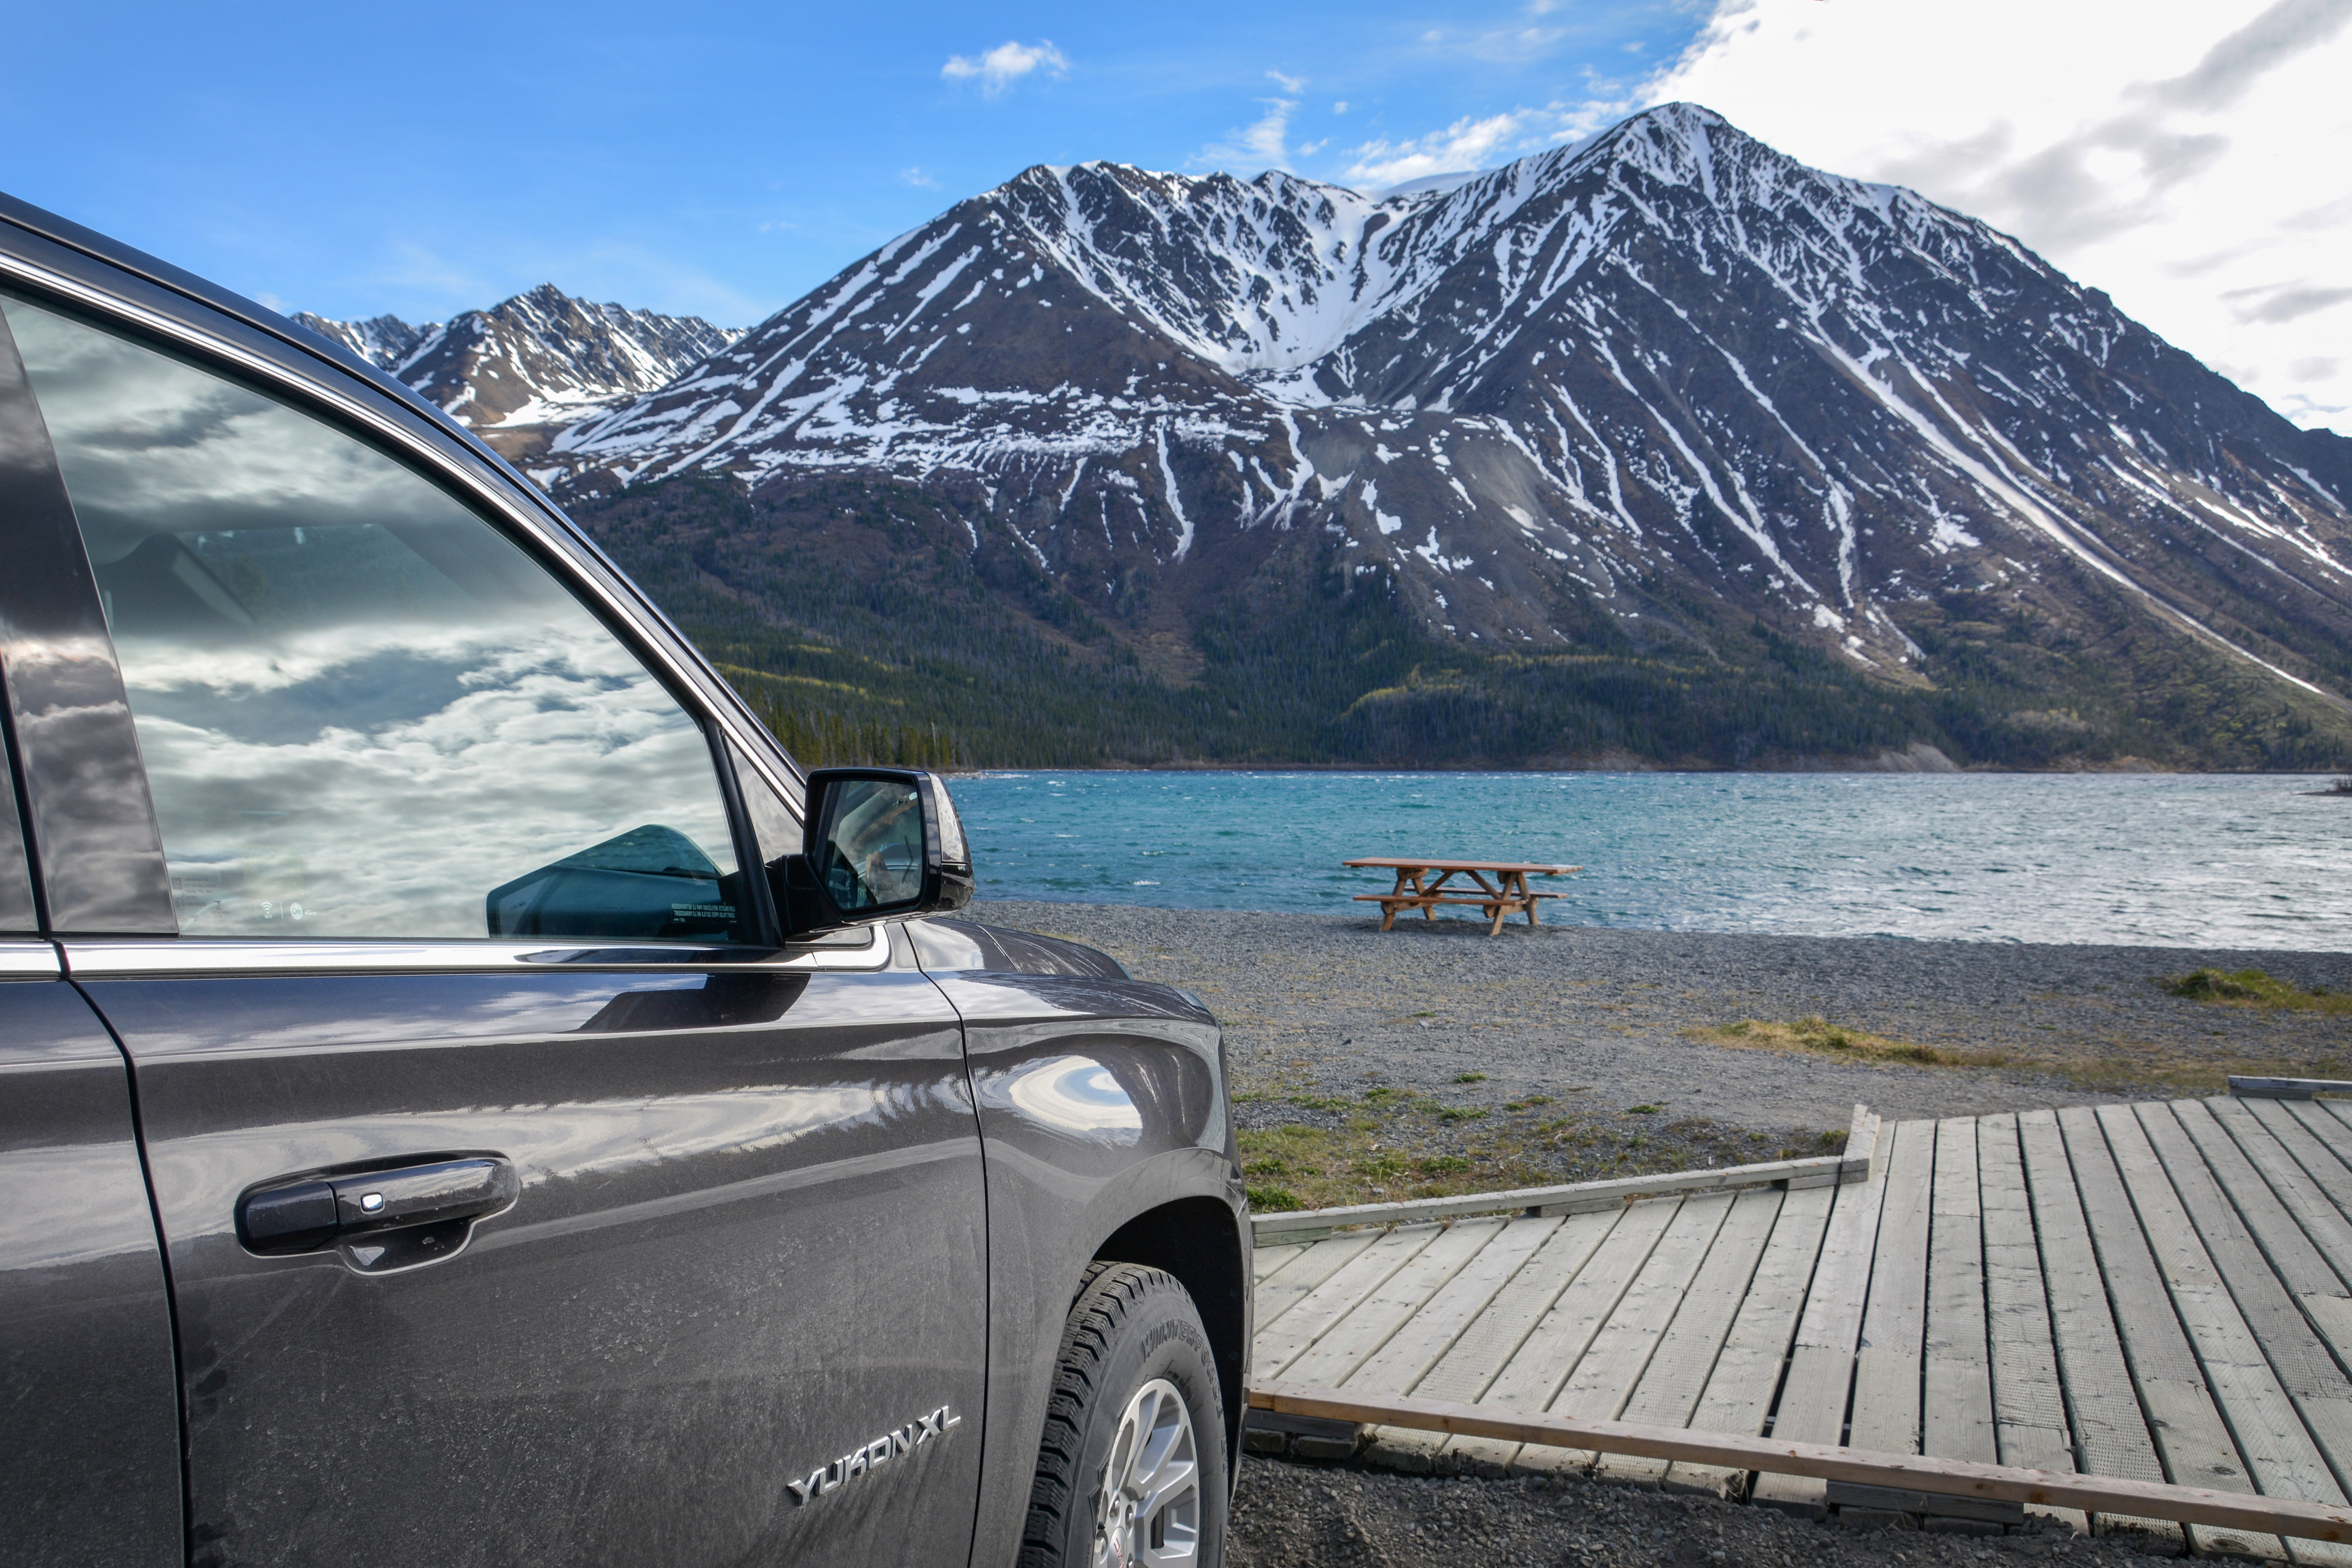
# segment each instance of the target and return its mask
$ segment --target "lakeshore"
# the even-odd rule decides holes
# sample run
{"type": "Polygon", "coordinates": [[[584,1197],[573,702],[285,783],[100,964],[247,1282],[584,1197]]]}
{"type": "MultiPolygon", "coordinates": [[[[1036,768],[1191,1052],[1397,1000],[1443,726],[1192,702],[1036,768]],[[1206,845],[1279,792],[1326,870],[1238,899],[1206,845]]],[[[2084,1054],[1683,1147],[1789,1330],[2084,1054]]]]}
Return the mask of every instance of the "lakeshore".
{"type": "Polygon", "coordinates": [[[1238,1122],[1261,1206],[1373,1201],[1822,1152],[1835,1145],[1857,1100],[1895,1121],[2175,1096],[2219,1089],[2233,1071],[2327,1077],[2352,1074],[2352,1014],[2176,996],[2163,983],[2199,971],[2262,971],[2301,992],[2352,993],[2352,953],[1916,941],[1510,924],[1490,940],[1481,921],[1407,919],[1380,933],[1377,914],[1261,913],[985,900],[972,917],[1075,939],[1111,953],[1137,975],[1193,990],[1223,1022],[1238,1122]],[[1775,1028],[1819,1019],[1822,1032],[1775,1028]]]}

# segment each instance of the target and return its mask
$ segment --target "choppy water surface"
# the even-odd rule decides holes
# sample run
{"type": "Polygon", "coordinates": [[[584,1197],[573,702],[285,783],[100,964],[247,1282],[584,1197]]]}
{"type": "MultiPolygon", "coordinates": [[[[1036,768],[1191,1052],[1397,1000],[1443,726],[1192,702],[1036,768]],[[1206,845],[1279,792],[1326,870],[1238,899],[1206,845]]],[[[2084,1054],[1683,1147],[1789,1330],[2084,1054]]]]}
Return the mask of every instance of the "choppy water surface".
{"type": "Polygon", "coordinates": [[[1944,939],[2352,951],[2352,801],[2315,796],[2325,778],[2187,775],[1093,773],[992,773],[952,784],[973,840],[982,896],[1241,910],[1359,910],[1349,896],[1387,888],[1386,873],[1342,868],[1349,857],[1419,855],[1581,864],[1582,874],[1536,884],[1568,895],[1546,909],[1547,920],[1610,926],[1944,939]]]}

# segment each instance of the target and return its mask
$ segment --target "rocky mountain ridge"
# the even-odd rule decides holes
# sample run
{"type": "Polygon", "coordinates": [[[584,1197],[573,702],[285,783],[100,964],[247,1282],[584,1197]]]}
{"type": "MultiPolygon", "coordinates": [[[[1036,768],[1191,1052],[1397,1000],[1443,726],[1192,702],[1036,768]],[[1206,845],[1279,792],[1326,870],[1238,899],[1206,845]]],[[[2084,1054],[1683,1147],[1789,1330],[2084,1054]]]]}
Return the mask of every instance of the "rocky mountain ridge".
{"type": "Polygon", "coordinates": [[[394,375],[490,440],[509,458],[529,458],[558,429],[658,388],[741,334],[695,317],[676,317],[575,299],[547,283],[486,310],[465,312],[450,321],[413,326],[391,315],[342,322],[303,312],[293,319],[394,375]]]}
{"type": "MultiPolygon", "coordinates": [[[[994,659],[923,614],[924,595],[956,594],[1008,637],[1118,687],[1130,666],[1170,686],[1164,739],[1102,755],[1570,763],[1617,756],[1744,766],[1757,758],[1934,746],[1968,763],[2336,766],[2352,758],[2352,440],[2298,429],[2000,233],[1914,194],[1806,169],[1696,105],[1666,105],[1591,139],[1439,189],[1373,197],[1289,175],[1183,177],[1106,163],[1033,168],[890,243],[659,388],[562,430],[530,468],[640,568],[739,599],[711,613],[794,627],[774,657],[790,665],[829,638],[858,639],[865,661],[994,659]],[[782,561],[834,593],[800,597],[782,561]]],[[[925,700],[826,676],[794,700],[900,712],[925,700]]],[[[1031,660],[1040,703],[1068,684],[1031,660]]]]}

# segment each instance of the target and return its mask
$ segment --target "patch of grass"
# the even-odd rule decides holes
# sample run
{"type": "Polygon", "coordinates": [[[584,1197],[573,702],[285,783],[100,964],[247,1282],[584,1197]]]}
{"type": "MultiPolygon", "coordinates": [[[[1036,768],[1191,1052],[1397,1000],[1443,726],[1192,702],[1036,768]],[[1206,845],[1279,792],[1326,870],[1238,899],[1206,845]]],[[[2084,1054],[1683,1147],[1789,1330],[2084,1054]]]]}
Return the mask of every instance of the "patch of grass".
{"type": "Polygon", "coordinates": [[[1755,1159],[1743,1131],[1699,1119],[1630,1122],[1601,1110],[1546,1119],[1524,1112],[1490,1115],[1477,1108],[1452,1108],[1423,1097],[1401,1098],[1364,1110],[1343,1128],[1293,1125],[1239,1131],[1245,1182],[1262,1212],[1274,1212],[1256,1194],[1313,1208],[1496,1191],[1590,1180],[1601,1176],[1740,1163],[1755,1159]]]}
{"type": "Polygon", "coordinates": [[[1806,1016],[1790,1023],[1748,1019],[1723,1026],[1687,1031],[1689,1037],[1727,1047],[1806,1052],[1854,1062],[1953,1067],[2002,1066],[2009,1058],[1995,1053],[1959,1051],[1894,1038],[1832,1024],[1818,1016],[1806,1016]]]}
{"type": "Polygon", "coordinates": [[[1526,1096],[1521,1103],[1527,1106],[1540,1106],[1554,1103],[1554,1096],[1537,1094],[1526,1096]]]}
{"type": "Polygon", "coordinates": [[[1452,1081],[1458,1085],[1487,1081],[1487,1075],[1481,1072],[1472,1071],[1456,1075],[1452,1081]]]}
{"type": "Polygon", "coordinates": [[[2169,994],[2199,1001],[2243,1006],[2340,1014],[2352,1013],[2352,993],[2330,993],[2321,988],[2305,989],[2271,976],[2260,968],[2231,973],[2210,968],[2201,968],[2178,977],[2159,977],[2158,982],[2169,994]]]}
{"type": "Polygon", "coordinates": [[[1247,1197],[1253,1210],[1261,1214],[1297,1210],[1306,1206],[1298,1197],[1285,1188],[1269,1185],[1250,1185],[1245,1189],[1247,1197]]]}
{"type": "Polygon", "coordinates": [[[1643,1103],[1626,1108],[1623,1113],[1627,1115],[1654,1114],[1661,1112],[1662,1107],[1656,1104],[1643,1103]]]}

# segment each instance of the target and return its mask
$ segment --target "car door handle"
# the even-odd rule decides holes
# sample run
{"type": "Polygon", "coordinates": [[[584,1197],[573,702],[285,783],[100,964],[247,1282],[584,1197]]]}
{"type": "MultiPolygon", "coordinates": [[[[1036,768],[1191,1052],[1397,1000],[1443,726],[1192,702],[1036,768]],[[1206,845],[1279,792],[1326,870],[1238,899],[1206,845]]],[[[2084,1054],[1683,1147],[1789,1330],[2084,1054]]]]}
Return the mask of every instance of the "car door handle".
{"type": "Polygon", "coordinates": [[[311,1176],[268,1184],[247,1192],[237,1207],[237,1226],[241,1240],[252,1251],[273,1254],[305,1251],[370,1233],[425,1226],[476,1218],[504,1209],[520,1194],[520,1178],[509,1160],[487,1156],[443,1160],[394,1168],[311,1176]]]}

